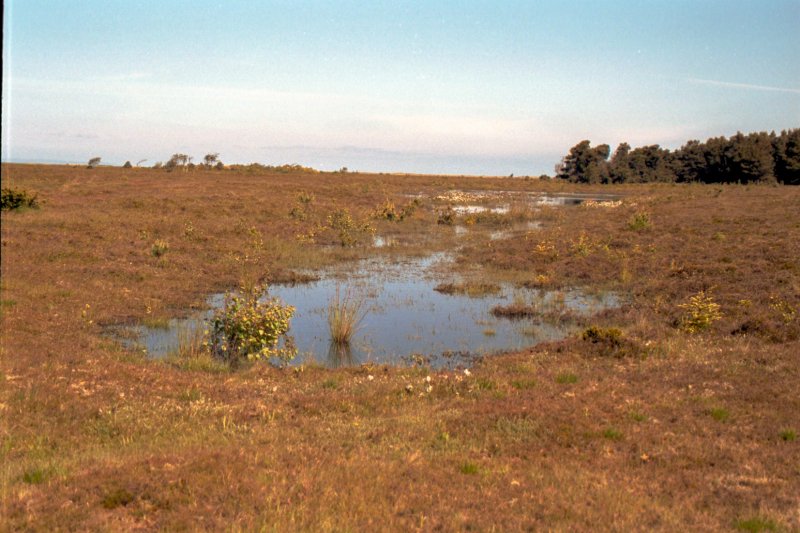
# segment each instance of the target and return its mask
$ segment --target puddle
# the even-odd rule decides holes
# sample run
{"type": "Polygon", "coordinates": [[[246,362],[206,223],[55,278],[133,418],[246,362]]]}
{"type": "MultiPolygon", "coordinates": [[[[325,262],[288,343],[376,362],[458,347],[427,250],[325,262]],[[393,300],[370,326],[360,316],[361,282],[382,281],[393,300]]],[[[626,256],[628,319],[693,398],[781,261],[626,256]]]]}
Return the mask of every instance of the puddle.
{"type": "MultiPolygon", "coordinates": [[[[541,306],[562,298],[566,308],[581,313],[590,313],[619,304],[614,294],[596,298],[577,291],[552,293],[502,286],[500,293],[484,297],[441,294],[433,288],[443,281],[441,273],[436,280],[432,271],[438,262],[448,259],[442,254],[425,258],[390,263],[381,259],[361,261],[354,270],[321,273],[322,280],[303,285],[270,287],[270,294],[297,308],[289,330],[300,352],[293,365],[312,361],[332,367],[357,365],[368,362],[404,365],[419,359],[436,368],[468,367],[475,356],[525,348],[543,341],[560,339],[572,333],[571,326],[537,323],[532,320],[511,320],[492,316],[491,309],[497,305],[507,305],[516,300],[537,301],[541,306]],[[330,344],[326,310],[338,287],[365,298],[366,314],[348,349],[337,348],[330,344]]],[[[179,347],[179,334],[205,327],[204,319],[211,315],[210,311],[204,315],[182,320],[172,320],[165,329],[137,327],[130,330],[151,357],[162,357],[179,347]]],[[[209,299],[209,306],[220,306],[224,296],[216,295],[209,299]]]]}
{"type": "Polygon", "coordinates": [[[455,213],[463,215],[464,214],[493,213],[491,214],[507,214],[511,208],[507,205],[497,207],[493,207],[478,205],[464,205],[462,206],[453,206],[452,209],[455,213]]]}
{"type": "Polygon", "coordinates": [[[516,225],[509,229],[506,229],[494,231],[489,234],[490,240],[499,240],[508,238],[520,233],[542,229],[542,221],[530,221],[528,222],[516,225]]]}
{"type": "Polygon", "coordinates": [[[375,235],[373,238],[373,247],[379,248],[390,247],[399,245],[399,241],[398,238],[391,236],[387,236],[375,235]]]}

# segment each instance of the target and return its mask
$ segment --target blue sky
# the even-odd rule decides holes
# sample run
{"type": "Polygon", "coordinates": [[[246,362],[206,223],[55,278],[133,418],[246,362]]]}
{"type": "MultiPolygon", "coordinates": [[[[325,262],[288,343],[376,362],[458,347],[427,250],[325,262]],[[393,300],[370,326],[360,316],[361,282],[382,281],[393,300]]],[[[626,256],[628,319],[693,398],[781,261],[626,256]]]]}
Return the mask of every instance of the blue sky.
{"type": "Polygon", "coordinates": [[[800,126],[800,0],[614,1],[401,2],[364,1],[225,1],[5,0],[2,159],[83,162],[96,155],[111,164],[148,159],[146,166],[181,151],[201,159],[206,152],[219,152],[224,162],[297,163],[327,169],[503,175],[551,173],[561,156],[583,138],[598,143],[660,144],[673,149],[689,139],[800,126]]]}

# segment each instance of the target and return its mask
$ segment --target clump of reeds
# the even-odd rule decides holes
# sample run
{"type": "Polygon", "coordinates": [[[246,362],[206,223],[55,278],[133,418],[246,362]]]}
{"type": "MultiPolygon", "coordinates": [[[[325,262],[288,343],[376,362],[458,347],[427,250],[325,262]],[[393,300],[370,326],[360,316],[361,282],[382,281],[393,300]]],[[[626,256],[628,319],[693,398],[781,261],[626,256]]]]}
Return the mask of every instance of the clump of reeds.
{"type": "Polygon", "coordinates": [[[495,283],[485,282],[468,282],[466,283],[441,283],[434,287],[434,290],[443,294],[453,295],[458,294],[466,295],[470,297],[481,297],[500,293],[502,290],[501,286],[495,283]]]}
{"type": "Polygon", "coordinates": [[[352,293],[350,289],[343,291],[337,286],[335,295],[331,300],[328,307],[328,320],[331,339],[332,343],[342,345],[348,344],[366,314],[366,310],[364,306],[365,299],[352,293]]]}

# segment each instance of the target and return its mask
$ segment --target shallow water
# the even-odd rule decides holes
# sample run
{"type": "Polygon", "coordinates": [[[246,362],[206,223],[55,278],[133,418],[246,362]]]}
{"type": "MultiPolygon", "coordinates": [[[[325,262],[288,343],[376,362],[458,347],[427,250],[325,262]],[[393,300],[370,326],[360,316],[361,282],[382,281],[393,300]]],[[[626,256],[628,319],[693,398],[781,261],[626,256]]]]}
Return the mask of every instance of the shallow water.
{"type": "MultiPolygon", "coordinates": [[[[320,281],[304,285],[270,287],[270,294],[297,308],[289,329],[300,352],[294,364],[312,361],[329,366],[352,366],[367,362],[401,364],[422,360],[434,367],[468,366],[475,356],[524,348],[543,341],[560,339],[573,332],[569,325],[538,323],[531,320],[511,320],[493,317],[490,310],[497,305],[507,305],[515,299],[534,300],[544,306],[558,298],[563,298],[565,307],[580,312],[591,312],[618,304],[616,296],[591,297],[577,291],[555,294],[503,286],[498,294],[482,297],[443,294],[433,290],[440,282],[458,280],[434,279],[431,269],[439,261],[446,260],[445,256],[437,255],[422,259],[397,261],[373,260],[360,262],[355,270],[324,272],[320,281]],[[364,298],[366,314],[348,348],[342,349],[331,345],[327,321],[328,306],[338,288],[364,298]]],[[[162,357],[178,348],[180,331],[205,328],[205,315],[183,320],[172,320],[167,329],[134,328],[139,343],[151,357],[162,357]]],[[[216,295],[209,299],[209,304],[219,308],[224,296],[216,295]]]]}

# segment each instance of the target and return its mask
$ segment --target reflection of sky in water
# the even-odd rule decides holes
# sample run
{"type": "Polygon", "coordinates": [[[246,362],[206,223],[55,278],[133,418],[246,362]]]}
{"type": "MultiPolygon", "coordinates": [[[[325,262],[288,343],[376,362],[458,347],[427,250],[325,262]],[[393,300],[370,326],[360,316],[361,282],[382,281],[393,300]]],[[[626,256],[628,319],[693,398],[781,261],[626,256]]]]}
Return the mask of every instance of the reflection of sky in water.
{"type": "MultiPolygon", "coordinates": [[[[515,296],[529,301],[537,296],[537,291],[519,290],[506,285],[500,294],[478,298],[442,294],[433,290],[441,280],[433,280],[426,272],[427,268],[442,256],[419,260],[403,261],[391,264],[379,260],[363,261],[355,272],[333,272],[323,280],[305,285],[271,287],[270,294],[297,308],[290,329],[299,351],[297,363],[311,360],[332,366],[355,365],[368,361],[401,364],[413,353],[430,357],[430,364],[438,367],[469,363],[463,359],[443,357],[445,352],[465,352],[480,354],[525,348],[541,341],[563,338],[570,331],[565,327],[534,323],[529,320],[512,320],[495,318],[490,311],[494,305],[511,303],[515,296]],[[338,287],[364,299],[367,312],[348,349],[335,349],[330,346],[327,319],[327,308],[338,287]]],[[[204,327],[202,317],[191,320],[172,320],[169,329],[137,328],[140,342],[152,356],[160,357],[178,346],[178,334],[181,329],[204,327]]],[[[566,292],[565,304],[575,310],[589,312],[605,305],[616,305],[616,298],[608,295],[603,299],[590,297],[577,292],[566,292]]],[[[216,295],[209,300],[212,305],[220,305],[223,297],[216,295]]],[[[554,294],[542,294],[545,301],[552,299],[554,294]]]]}

